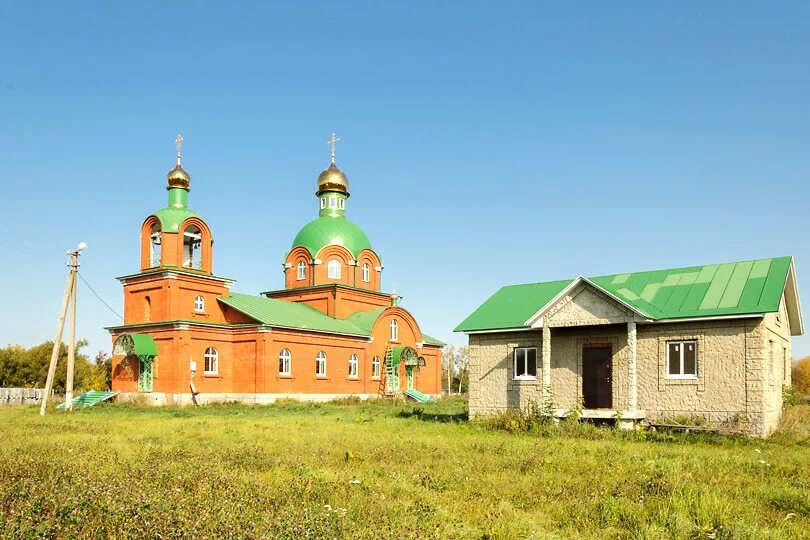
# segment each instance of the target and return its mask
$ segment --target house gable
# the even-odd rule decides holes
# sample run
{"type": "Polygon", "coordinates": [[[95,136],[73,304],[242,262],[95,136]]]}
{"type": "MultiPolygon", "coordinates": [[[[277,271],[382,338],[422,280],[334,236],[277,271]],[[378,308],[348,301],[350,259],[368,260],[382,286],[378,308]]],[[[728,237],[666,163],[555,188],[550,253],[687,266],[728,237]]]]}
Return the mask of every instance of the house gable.
{"type": "Polygon", "coordinates": [[[626,307],[602,291],[585,281],[581,281],[563,296],[548,308],[543,317],[543,324],[553,327],[563,327],[612,324],[624,323],[635,320],[634,313],[626,307]]]}

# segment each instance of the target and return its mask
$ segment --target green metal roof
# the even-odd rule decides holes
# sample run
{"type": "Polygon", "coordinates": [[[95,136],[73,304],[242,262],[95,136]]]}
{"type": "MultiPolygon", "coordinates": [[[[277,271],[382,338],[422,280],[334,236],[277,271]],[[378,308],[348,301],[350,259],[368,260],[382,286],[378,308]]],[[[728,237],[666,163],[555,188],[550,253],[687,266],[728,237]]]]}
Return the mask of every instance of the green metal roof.
{"type": "Polygon", "coordinates": [[[436,338],[432,337],[428,335],[423,332],[422,334],[423,338],[423,342],[426,344],[438,346],[442,346],[446,345],[446,343],[436,338]]]}
{"type": "Polygon", "coordinates": [[[236,293],[232,293],[228,298],[218,298],[219,301],[248,316],[270,326],[308,330],[368,337],[370,335],[346,320],[331,317],[316,309],[305,304],[257,296],[236,293]]]}
{"type": "Polygon", "coordinates": [[[298,233],[292,243],[292,248],[299,246],[306,247],[314,258],[322,248],[329,245],[340,245],[348,249],[356,258],[363,249],[371,249],[371,245],[365,233],[355,224],[344,217],[337,217],[323,216],[307,223],[298,233]]]}
{"type": "Polygon", "coordinates": [[[528,319],[549,302],[574,280],[557,281],[507,286],[503,287],[480,306],[457,327],[454,331],[491,330],[523,327],[528,319]]]}
{"type": "MultiPolygon", "coordinates": [[[[379,308],[369,311],[356,312],[343,319],[330,317],[322,312],[305,304],[277,299],[236,293],[232,293],[229,297],[217,300],[260,322],[270,326],[308,330],[366,337],[370,337],[373,326],[380,315],[386,308],[379,308]]],[[[425,344],[440,346],[445,345],[441,341],[423,334],[423,340],[425,344]]]]}
{"type": "Polygon", "coordinates": [[[161,229],[163,232],[178,233],[181,225],[186,219],[193,217],[201,219],[198,214],[186,207],[170,207],[172,206],[160,209],[152,214],[160,220],[161,224],[161,229]]]}
{"type": "Polygon", "coordinates": [[[345,320],[361,330],[367,335],[371,335],[372,327],[381,314],[386,308],[381,307],[370,311],[360,311],[352,314],[345,318],[345,320]]]}
{"type": "MultiPolygon", "coordinates": [[[[653,320],[754,314],[778,311],[792,261],[791,257],[776,258],[664,270],[609,275],[587,278],[590,283],[627,304],[645,316],[653,320]]],[[[542,309],[575,279],[503,287],[456,327],[455,331],[477,331],[525,327],[528,320],[542,309]]]]}

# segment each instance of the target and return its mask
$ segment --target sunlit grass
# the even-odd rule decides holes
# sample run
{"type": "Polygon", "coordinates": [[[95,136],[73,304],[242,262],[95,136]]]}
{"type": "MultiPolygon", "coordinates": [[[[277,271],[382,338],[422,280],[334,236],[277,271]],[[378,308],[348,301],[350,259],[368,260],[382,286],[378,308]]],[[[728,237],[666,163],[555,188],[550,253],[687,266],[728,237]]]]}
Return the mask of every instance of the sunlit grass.
{"type": "Polygon", "coordinates": [[[806,437],[810,407],[797,407],[787,416],[793,424],[769,441],[666,433],[626,434],[603,428],[564,426],[532,434],[509,433],[465,421],[466,402],[456,399],[425,405],[386,402],[310,404],[288,402],[262,407],[231,405],[194,408],[146,408],[118,405],[38,417],[36,408],[0,408],[0,537],[285,538],[810,538],[810,444],[806,437]]]}

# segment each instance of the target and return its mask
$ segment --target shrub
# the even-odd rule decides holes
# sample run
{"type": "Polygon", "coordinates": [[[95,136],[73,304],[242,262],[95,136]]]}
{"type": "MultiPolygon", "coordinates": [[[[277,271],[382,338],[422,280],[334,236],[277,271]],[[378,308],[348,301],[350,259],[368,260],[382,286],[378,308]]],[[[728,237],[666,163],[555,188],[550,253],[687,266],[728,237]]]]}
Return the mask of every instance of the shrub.
{"type": "Polygon", "coordinates": [[[798,392],[805,395],[810,395],[810,356],[801,359],[792,366],[792,383],[798,392]]]}
{"type": "Polygon", "coordinates": [[[791,385],[784,385],[782,390],[783,396],[783,407],[793,406],[798,405],[802,402],[802,398],[801,394],[797,390],[795,386],[791,385]]]}

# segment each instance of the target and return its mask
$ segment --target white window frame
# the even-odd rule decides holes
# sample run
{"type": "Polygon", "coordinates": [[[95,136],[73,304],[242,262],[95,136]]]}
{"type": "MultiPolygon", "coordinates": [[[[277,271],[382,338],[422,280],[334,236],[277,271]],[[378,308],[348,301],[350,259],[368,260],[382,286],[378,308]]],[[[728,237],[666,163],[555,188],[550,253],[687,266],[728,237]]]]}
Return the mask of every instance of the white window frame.
{"type": "Polygon", "coordinates": [[[218,374],[218,352],[216,348],[212,347],[208,347],[205,351],[203,356],[204,360],[204,374],[209,375],[214,375],[218,374]]]}
{"type": "Polygon", "coordinates": [[[195,298],[194,305],[194,311],[198,313],[204,313],[205,311],[205,300],[203,296],[199,295],[195,298]]]}
{"type": "Polygon", "coordinates": [[[291,376],[291,353],[288,348],[283,348],[279,354],[279,376],[291,376]]]}
{"type": "Polygon", "coordinates": [[[698,339],[688,339],[684,340],[674,340],[666,341],[666,379],[688,379],[693,380],[698,378],[699,369],[699,356],[698,339]],[[695,351],[695,374],[684,374],[684,355],[685,345],[689,344],[694,345],[695,351]],[[670,373],[670,346],[674,344],[679,344],[679,373],[675,374],[670,373]]]}
{"type": "Polygon", "coordinates": [[[382,364],[380,356],[374,356],[372,362],[372,379],[380,380],[381,376],[381,366],[382,364]]]}
{"type": "Polygon", "coordinates": [[[335,196],[330,196],[328,205],[330,209],[334,209],[337,208],[337,197],[335,196]]]}
{"type": "Polygon", "coordinates": [[[326,365],[327,357],[325,352],[321,351],[316,356],[316,362],[315,373],[316,377],[322,378],[326,378],[326,365]]]}
{"type": "Polygon", "coordinates": [[[370,282],[370,265],[367,263],[363,263],[361,267],[362,271],[362,281],[367,283],[370,282]]]}
{"type": "Polygon", "coordinates": [[[320,202],[320,209],[326,209],[326,197],[321,197],[320,202]]]}
{"type": "Polygon", "coordinates": [[[342,210],[345,210],[345,202],[346,202],[344,198],[339,198],[338,201],[338,208],[342,210]]]}
{"type": "Polygon", "coordinates": [[[537,380],[537,375],[540,370],[538,363],[539,358],[538,353],[538,348],[534,346],[526,346],[522,347],[515,347],[513,350],[513,380],[537,380]],[[528,351],[533,349],[535,357],[535,371],[534,375],[528,374],[528,351]],[[518,351],[523,351],[523,369],[524,375],[517,375],[518,371],[518,351]]]}
{"type": "Polygon", "coordinates": [[[389,325],[390,327],[390,341],[394,341],[394,342],[398,341],[398,322],[396,319],[392,319],[389,325]]]}
{"type": "Polygon", "coordinates": [[[297,268],[297,281],[301,281],[306,279],[306,262],[302,260],[298,263],[297,268]]]}
{"type": "Polygon", "coordinates": [[[359,378],[359,361],[357,355],[351,353],[349,359],[348,378],[355,379],[359,378]]]}
{"type": "Polygon", "coordinates": [[[327,263],[328,275],[328,279],[341,279],[342,271],[342,265],[340,261],[336,259],[332,259],[327,263]]]}

